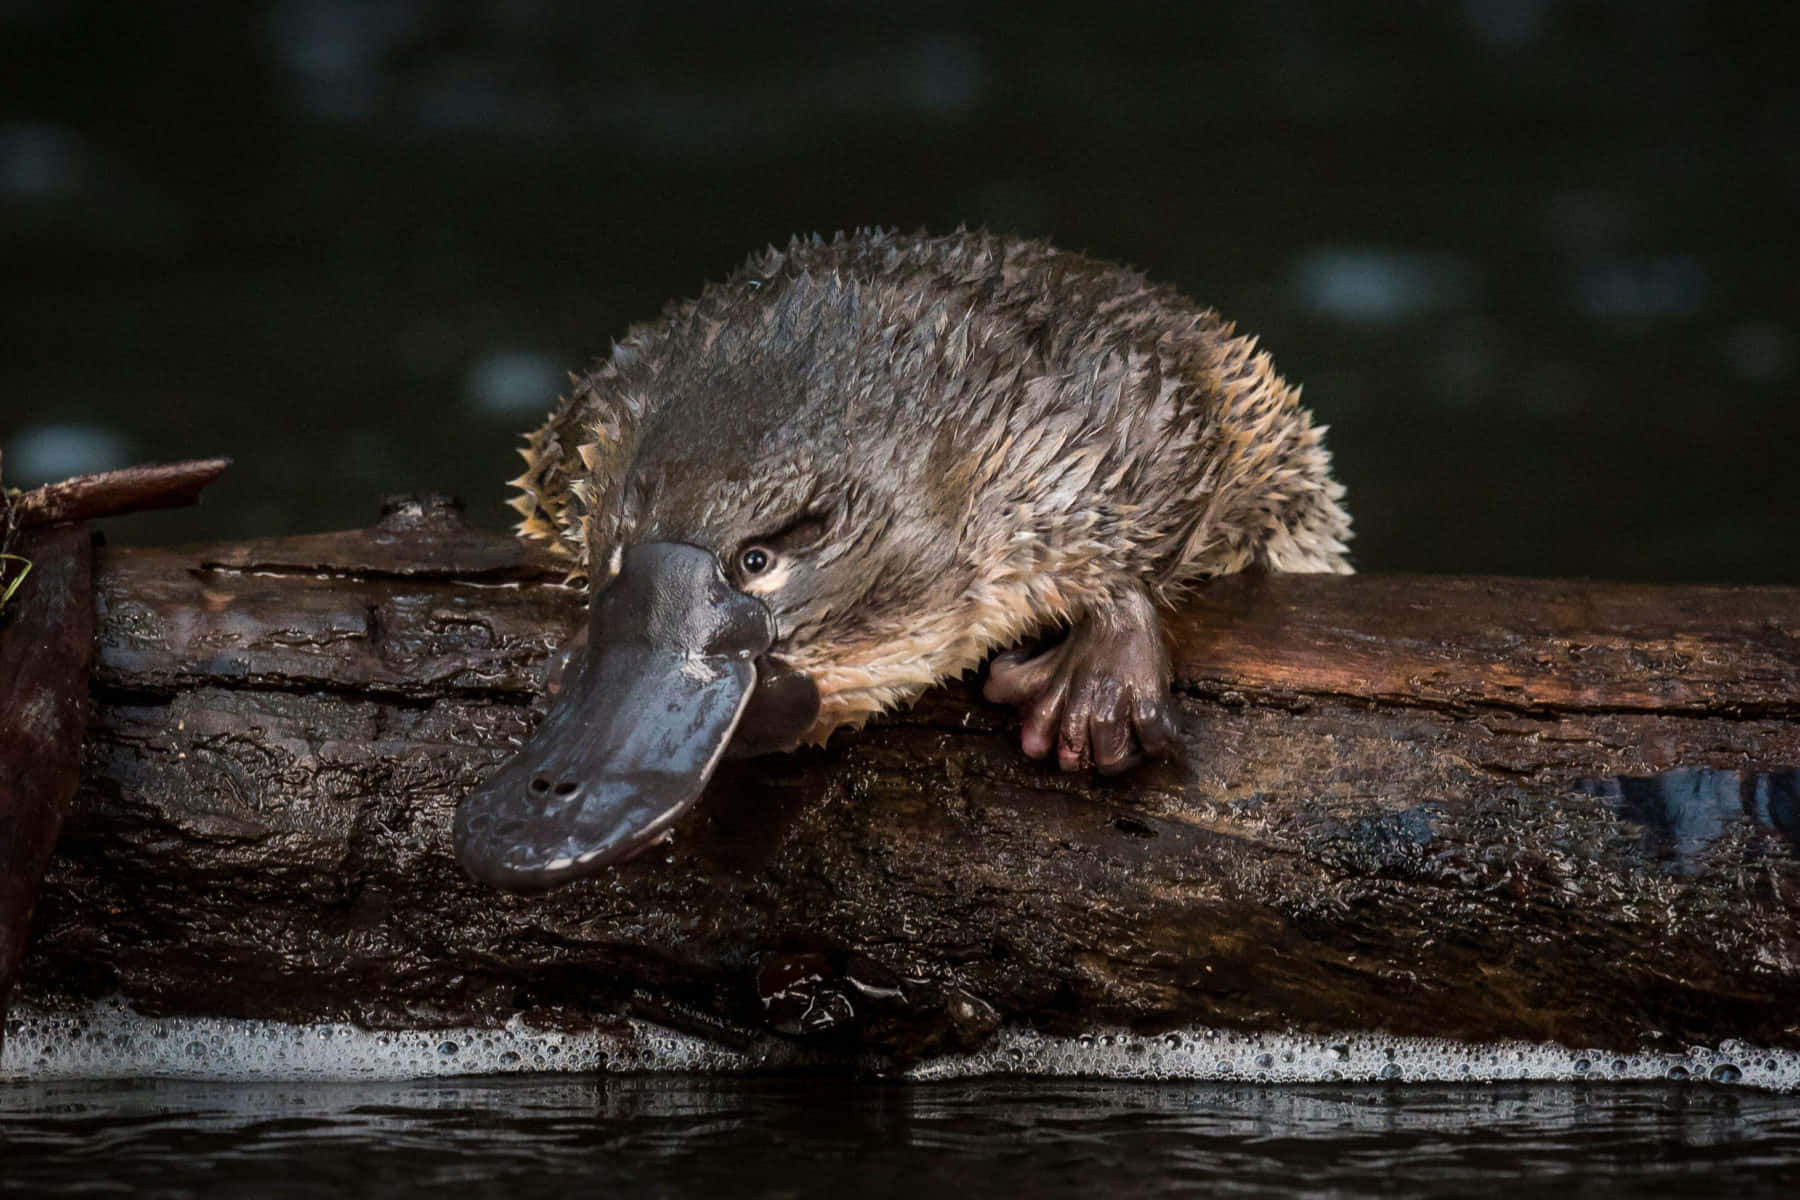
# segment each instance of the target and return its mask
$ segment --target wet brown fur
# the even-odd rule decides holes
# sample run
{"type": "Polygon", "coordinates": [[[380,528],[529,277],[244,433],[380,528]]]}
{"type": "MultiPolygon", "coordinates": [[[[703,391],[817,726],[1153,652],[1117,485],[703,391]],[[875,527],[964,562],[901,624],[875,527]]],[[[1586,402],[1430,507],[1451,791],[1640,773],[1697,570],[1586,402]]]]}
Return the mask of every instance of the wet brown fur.
{"type": "Polygon", "coordinates": [[[771,605],[780,634],[775,653],[816,680],[825,701],[813,740],[900,704],[1039,629],[1086,619],[1101,621],[1137,588],[1165,606],[1196,581],[1257,566],[1284,571],[1345,572],[1349,524],[1318,428],[1251,337],[1137,272],[1029,241],[963,231],[942,238],[865,232],[771,249],[653,323],[634,327],[527,441],[518,531],[570,558],[572,574],[607,578],[619,548],[636,540],[681,540],[715,549],[727,563],[750,541],[784,546],[781,573],[740,582],[771,605]]]}

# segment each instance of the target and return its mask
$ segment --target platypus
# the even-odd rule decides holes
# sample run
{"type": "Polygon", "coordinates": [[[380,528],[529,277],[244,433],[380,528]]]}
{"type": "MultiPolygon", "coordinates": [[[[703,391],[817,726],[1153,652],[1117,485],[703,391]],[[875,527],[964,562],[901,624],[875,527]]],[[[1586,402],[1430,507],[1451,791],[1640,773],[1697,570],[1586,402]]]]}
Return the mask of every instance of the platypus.
{"type": "Polygon", "coordinates": [[[1159,611],[1202,580],[1247,569],[1346,573],[1349,523],[1318,427],[1252,337],[1139,272],[1028,240],[964,231],[942,237],[868,231],[792,240],[626,334],[527,440],[518,488],[519,533],[563,556],[592,592],[586,636],[545,719],[521,751],[462,802],[455,827],[458,858],[475,877],[519,891],[548,887],[629,858],[660,839],[699,794],[722,754],[794,749],[903,704],[992,655],[984,695],[1021,711],[1023,752],[1074,769],[1116,772],[1178,748],[1159,611]],[[1043,634],[1061,637],[1046,649],[1020,645],[1043,634]]]}

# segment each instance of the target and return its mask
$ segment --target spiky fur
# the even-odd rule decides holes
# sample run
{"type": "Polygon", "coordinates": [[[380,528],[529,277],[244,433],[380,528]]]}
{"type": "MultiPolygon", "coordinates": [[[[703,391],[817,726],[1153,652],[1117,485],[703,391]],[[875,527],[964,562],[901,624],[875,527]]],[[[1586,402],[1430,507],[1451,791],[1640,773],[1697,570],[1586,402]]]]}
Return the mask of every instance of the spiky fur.
{"type": "Polygon", "coordinates": [[[1138,587],[1165,606],[1192,582],[1257,566],[1282,571],[1345,572],[1349,524],[1318,428],[1252,338],[1136,272],[1033,242],[964,231],[939,238],[866,231],[767,250],[724,281],[629,332],[526,442],[519,532],[570,558],[572,574],[606,577],[622,545],[655,538],[691,541],[722,553],[808,512],[830,527],[781,588],[747,580],[777,614],[779,655],[817,681],[825,701],[815,738],[913,699],[926,688],[1041,628],[1105,614],[1138,587]]]}

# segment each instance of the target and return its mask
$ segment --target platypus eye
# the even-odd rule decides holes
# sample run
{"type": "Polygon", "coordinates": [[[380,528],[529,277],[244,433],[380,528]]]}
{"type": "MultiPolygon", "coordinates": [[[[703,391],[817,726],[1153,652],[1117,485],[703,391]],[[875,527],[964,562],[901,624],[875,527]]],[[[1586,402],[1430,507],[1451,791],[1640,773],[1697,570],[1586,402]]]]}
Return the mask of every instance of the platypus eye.
{"type": "Polygon", "coordinates": [[[785,553],[791,559],[818,544],[830,528],[830,515],[824,512],[808,511],[800,514],[779,529],[756,536],[755,540],[743,544],[736,556],[736,567],[739,574],[746,578],[764,575],[776,567],[785,553]]]}

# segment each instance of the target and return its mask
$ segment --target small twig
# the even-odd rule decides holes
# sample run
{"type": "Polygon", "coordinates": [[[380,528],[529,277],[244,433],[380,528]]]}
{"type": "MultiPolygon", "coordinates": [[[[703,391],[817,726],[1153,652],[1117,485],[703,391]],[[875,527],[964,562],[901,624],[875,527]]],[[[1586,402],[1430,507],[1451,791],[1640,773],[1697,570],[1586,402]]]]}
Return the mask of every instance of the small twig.
{"type": "Polygon", "coordinates": [[[0,611],[3,611],[32,569],[33,561],[23,556],[0,552],[0,586],[0,611]],[[6,570],[4,564],[8,562],[16,562],[22,564],[15,575],[10,580],[6,580],[6,570]]]}
{"type": "Polygon", "coordinates": [[[29,559],[10,553],[17,529],[15,517],[15,498],[19,493],[4,486],[4,472],[0,470],[0,611],[3,611],[31,570],[32,564],[29,559]],[[23,564],[16,575],[8,582],[5,563],[15,561],[23,564]]]}
{"type": "Polygon", "coordinates": [[[8,521],[20,528],[118,515],[140,511],[184,506],[196,502],[201,490],[219,476],[232,461],[224,457],[167,464],[132,467],[116,471],[80,476],[10,496],[8,521]]]}

